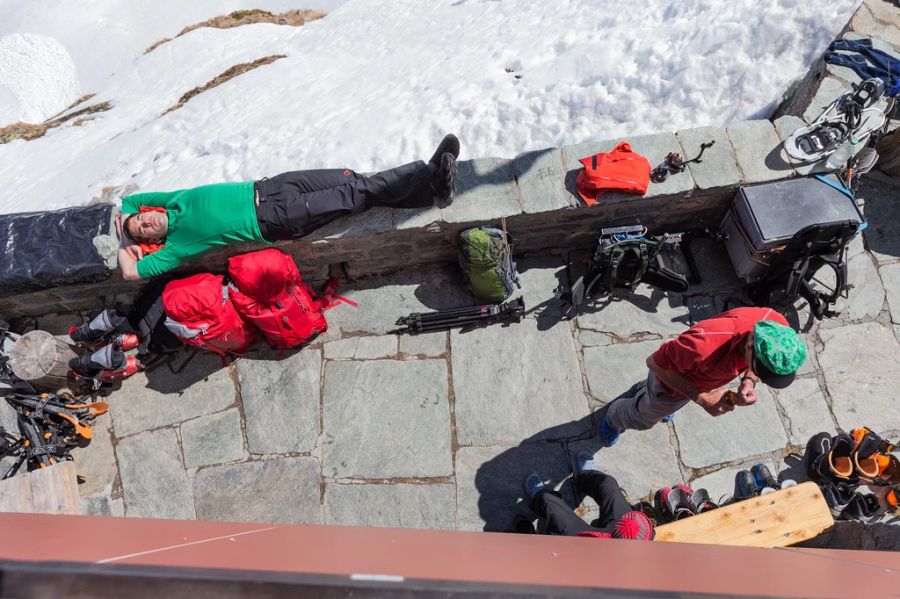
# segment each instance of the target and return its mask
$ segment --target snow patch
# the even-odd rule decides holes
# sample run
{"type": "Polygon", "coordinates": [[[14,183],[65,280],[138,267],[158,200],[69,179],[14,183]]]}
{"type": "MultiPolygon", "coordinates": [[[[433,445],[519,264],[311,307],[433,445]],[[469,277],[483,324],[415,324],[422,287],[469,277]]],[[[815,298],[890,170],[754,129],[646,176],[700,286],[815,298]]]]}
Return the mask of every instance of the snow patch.
{"type": "Polygon", "coordinates": [[[35,124],[40,123],[63,110],[80,96],[80,85],[74,63],[65,48],[51,37],[28,33],[17,33],[0,38],[0,126],[20,121],[35,124]]]}

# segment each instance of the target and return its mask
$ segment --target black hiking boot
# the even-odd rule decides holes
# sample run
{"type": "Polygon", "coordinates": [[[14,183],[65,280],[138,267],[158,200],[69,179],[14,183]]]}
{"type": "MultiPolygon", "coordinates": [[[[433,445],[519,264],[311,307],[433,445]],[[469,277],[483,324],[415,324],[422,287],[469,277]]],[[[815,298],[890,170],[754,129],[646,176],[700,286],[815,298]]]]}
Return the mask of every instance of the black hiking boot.
{"type": "Polygon", "coordinates": [[[457,171],[456,158],[452,153],[448,152],[443,154],[440,160],[440,164],[431,181],[431,188],[435,198],[443,208],[452,204],[454,193],[456,173],[457,171]]]}
{"type": "Polygon", "coordinates": [[[805,453],[803,459],[806,465],[807,474],[810,479],[814,481],[830,480],[830,470],[828,466],[828,456],[831,450],[832,443],[830,434],[826,432],[820,432],[810,438],[807,444],[805,453]]]}
{"type": "Polygon", "coordinates": [[[878,498],[874,495],[869,493],[863,493],[856,491],[847,506],[840,515],[841,519],[869,523],[877,519],[879,515],[880,505],[878,498]]]}
{"type": "Polygon", "coordinates": [[[457,159],[460,151],[460,143],[457,137],[453,134],[447,134],[443,139],[439,145],[431,159],[429,160],[429,164],[433,166],[433,170],[437,170],[440,166],[444,154],[449,153],[453,155],[454,160],[457,159]]]}

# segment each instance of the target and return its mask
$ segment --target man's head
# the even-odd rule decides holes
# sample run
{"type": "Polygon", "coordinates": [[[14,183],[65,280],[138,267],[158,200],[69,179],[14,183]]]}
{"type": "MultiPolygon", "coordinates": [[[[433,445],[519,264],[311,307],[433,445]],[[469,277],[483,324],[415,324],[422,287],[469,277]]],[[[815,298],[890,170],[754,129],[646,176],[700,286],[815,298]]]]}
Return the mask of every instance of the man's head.
{"type": "Polygon", "coordinates": [[[122,227],[125,235],[130,239],[136,243],[160,243],[165,237],[168,230],[168,217],[166,211],[148,211],[129,215],[124,221],[122,227]]]}
{"type": "Polygon", "coordinates": [[[791,328],[772,321],[763,320],[757,323],[748,341],[749,360],[750,369],[767,385],[776,389],[783,389],[793,382],[797,370],[803,365],[807,354],[806,345],[800,336],[791,328]]]}

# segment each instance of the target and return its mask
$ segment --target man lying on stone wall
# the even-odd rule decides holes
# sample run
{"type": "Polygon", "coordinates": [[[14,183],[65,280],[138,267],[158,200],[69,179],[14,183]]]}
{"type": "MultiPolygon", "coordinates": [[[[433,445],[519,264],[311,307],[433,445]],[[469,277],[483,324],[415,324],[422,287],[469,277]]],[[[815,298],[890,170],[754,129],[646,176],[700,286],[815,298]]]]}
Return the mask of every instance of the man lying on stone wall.
{"type": "Polygon", "coordinates": [[[736,406],[749,406],[757,401],[755,387],[759,381],[779,390],[789,386],[806,358],[806,346],[802,339],[788,324],[785,317],[770,308],[744,307],[728,311],[698,323],[673,340],[665,343],[647,359],[648,376],[600,411],[599,435],[602,443],[609,446],[617,442],[621,432],[628,429],[647,430],[662,420],[667,420],[692,400],[714,417],[733,411],[736,406]],[[737,393],[728,394],[727,387],[739,375],[741,379],[737,393]]]}
{"type": "Polygon", "coordinates": [[[121,242],[118,254],[120,270],[126,280],[145,279],[162,274],[217,247],[252,242],[264,243],[303,237],[341,216],[360,212],[372,207],[411,208],[432,206],[435,200],[446,204],[452,201],[459,145],[457,137],[449,133],[442,141],[429,162],[417,161],[370,176],[361,175],[347,169],[327,169],[290,172],[256,181],[213,184],[178,191],[141,193],[124,197],[122,203],[121,242]]]}

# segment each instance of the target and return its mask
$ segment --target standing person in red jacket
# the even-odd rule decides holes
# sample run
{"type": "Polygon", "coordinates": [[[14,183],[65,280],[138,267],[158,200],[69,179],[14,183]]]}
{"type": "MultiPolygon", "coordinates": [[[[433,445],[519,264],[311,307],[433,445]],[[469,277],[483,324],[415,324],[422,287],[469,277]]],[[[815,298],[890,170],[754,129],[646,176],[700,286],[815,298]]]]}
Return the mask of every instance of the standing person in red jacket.
{"type": "Polygon", "coordinates": [[[744,307],[734,309],[698,323],[673,340],[663,344],[646,361],[649,372],[647,378],[605,407],[600,413],[599,434],[601,442],[609,447],[617,442],[620,433],[628,429],[641,430],[649,429],[662,419],[668,419],[690,401],[694,401],[715,418],[731,411],[737,406],[749,406],[757,401],[755,387],[759,381],[777,389],[785,388],[793,382],[796,372],[806,360],[806,347],[804,341],[788,324],[783,316],[771,308],[744,307]],[[741,379],[736,395],[733,399],[726,396],[727,386],[739,375],[741,379]]]}

